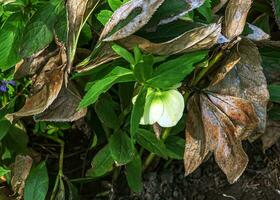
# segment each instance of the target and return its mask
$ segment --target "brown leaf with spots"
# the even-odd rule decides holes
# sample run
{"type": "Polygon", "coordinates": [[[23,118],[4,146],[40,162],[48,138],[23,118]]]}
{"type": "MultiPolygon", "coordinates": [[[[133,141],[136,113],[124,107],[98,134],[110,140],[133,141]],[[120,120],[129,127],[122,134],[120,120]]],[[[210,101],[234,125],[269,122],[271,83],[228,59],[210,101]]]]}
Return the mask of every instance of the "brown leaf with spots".
{"type": "Polygon", "coordinates": [[[131,0],[122,6],[114,12],[111,18],[107,23],[104,28],[101,34],[100,39],[104,41],[113,41],[121,39],[131,35],[137,31],[141,28],[148,22],[159,7],[165,0],[131,0]]]}
{"type": "Polygon", "coordinates": [[[241,140],[245,139],[256,128],[258,120],[251,102],[237,97],[221,95],[204,91],[202,94],[196,94],[191,98],[188,104],[189,112],[188,111],[186,130],[186,143],[184,159],[186,174],[187,175],[194,171],[202,162],[208,153],[210,151],[214,153],[215,160],[219,166],[226,175],[230,183],[234,183],[241,175],[247,166],[248,160],[247,156],[242,147],[241,140]]]}
{"type": "MultiPolygon", "coordinates": [[[[207,90],[223,95],[235,96],[250,101],[253,105],[259,119],[258,128],[255,133],[264,133],[265,129],[267,112],[267,105],[269,98],[269,94],[267,88],[267,83],[263,71],[261,64],[261,58],[257,48],[253,43],[248,40],[244,39],[234,47],[239,51],[240,61],[226,74],[224,79],[208,87],[207,90]]],[[[259,135],[257,135],[251,137],[252,140],[259,135]]]]}
{"type": "Polygon", "coordinates": [[[58,49],[55,51],[51,51],[47,48],[43,50],[42,50],[28,58],[26,58],[22,60],[15,66],[15,70],[14,77],[15,79],[19,79],[26,76],[31,76],[38,72],[48,61],[49,59],[57,54],[59,50],[58,49]]]}
{"type": "Polygon", "coordinates": [[[68,30],[67,33],[67,48],[68,71],[72,67],[72,63],[74,59],[77,46],[78,40],[80,33],[81,30],[83,26],[86,22],[89,16],[95,8],[100,1],[101,0],[67,0],[66,6],[67,8],[68,30]]]}
{"type": "Polygon", "coordinates": [[[57,54],[50,58],[39,74],[39,75],[35,76],[32,87],[34,95],[26,99],[25,105],[18,111],[14,113],[9,114],[8,117],[16,118],[19,117],[35,115],[40,113],[46,110],[53,102],[57,97],[61,89],[63,82],[64,72],[66,60],[65,53],[62,48],[57,54]]]}
{"type": "Polygon", "coordinates": [[[69,82],[68,87],[63,86],[60,92],[57,97],[54,101],[44,112],[34,116],[35,121],[74,121],[79,119],[85,116],[88,109],[84,108],[79,110],[77,110],[80,102],[81,101],[81,97],[79,93],[72,82],[69,82]]]}
{"type": "Polygon", "coordinates": [[[21,155],[17,155],[15,159],[15,163],[13,165],[12,172],[11,185],[14,192],[18,195],[17,199],[21,199],[22,198],[25,185],[25,182],[30,172],[32,165],[33,161],[31,157],[27,155],[25,156],[21,155]]]}
{"type": "Polygon", "coordinates": [[[223,33],[227,38],[231,40],[240,35],[243,31],[246,21],[248,13],[251,7],[252,1],[253,0],[230,0],[226,8],[225,19],[224,24],[223,33]]]}
{"type": "MultiPolygon", "coordinates": [[[[196,28],[186,32],[179,36],[169,41],[161,43],[153,43],[148,40],[138,36],[133,35],[124,39],[118,41],[119,45],[131,50],[136,44],[144,52],[159,55],[173,55],[173,54],[189,52],[198,50],[211,48],[212,46],[216,44],[221,31],[221,25],[219,22],[208,25],[196,28]]],[[[90,63],[85,66],[80,66],[75,69],[79,72],[87,71],[108,62],[116,59],[120,57],[112,49],[110,43],[107,43],[102,46],[97,55],[90,63]]]]}
{"type": "Polygon", "coordinates": [[[240,43],[235,45],[231,52],[221,64],[216,73],[209,86],[199,93],[195,93],[190,99],[188,103],[188,111],[186,129],[186,144],[184,160],[186,173],[187,175],[194,171],[203,161],[209,151],[214,153],[215,160],[219,166],[226,175],[230,183],[234,183],[241,175],[247,166],[248,160],[247,156],[242,147],[241,141],[252,137],[252,133],[258,132],[263,133],[266,121],[266,108],[269,97],[267,88],[267,84],[262,69],[260,56],[256,47],[253,43],[244,38],[240,43]]]}

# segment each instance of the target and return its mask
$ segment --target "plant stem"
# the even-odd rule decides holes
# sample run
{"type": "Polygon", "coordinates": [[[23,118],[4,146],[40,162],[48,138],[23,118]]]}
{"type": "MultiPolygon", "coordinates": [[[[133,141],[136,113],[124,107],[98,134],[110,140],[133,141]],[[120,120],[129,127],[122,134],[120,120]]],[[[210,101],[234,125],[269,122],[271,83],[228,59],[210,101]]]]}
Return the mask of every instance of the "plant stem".
{"type": "Polygon", "coordinates": [[[191,84],[191,86],[196,86],[200,81],[207,73],[221,58],[222,57],[224,52],[223,51],[222,49],[214,58],[210,60],[208,66],[204,68],[200,71],[198,75],[191,84]]]}
{"type": "Polygon", "coordinates": [[[61,177],[63,177],[63,167],[64,151],[65,145],[64,141],[58,138],[58,137],[47,135],[43,135],[43,136],[56,142],[60,144],[61,148],[60,149],[59,164],[59,168],[58,175],[57,175],[55,183],[50,200],[53,200],[55,197],[56,191],[59,185],[59,180],[60,182],[61,177]]]}
{"type": "MultiPolygon", "coordinates": [[[[152,153],[151,152],[145,161],[144,165],[143,170],[146,170],[147,168],[151,163],[154,159],[156,155],[157,154],[152,153]]],[[[166,140],[170,133],[171,129],[172,128],[166,128],[163,133],[161,140],[164,141],[166,140]]]]}

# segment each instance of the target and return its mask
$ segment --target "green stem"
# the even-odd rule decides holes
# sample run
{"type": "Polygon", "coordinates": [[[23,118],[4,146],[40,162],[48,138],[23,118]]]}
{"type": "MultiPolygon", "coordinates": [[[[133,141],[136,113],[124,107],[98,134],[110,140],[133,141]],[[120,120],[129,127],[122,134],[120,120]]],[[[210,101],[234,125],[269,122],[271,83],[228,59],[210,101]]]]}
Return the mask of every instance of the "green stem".
{"type": "MultiPolygon", "coordinates": [[[[157,154],[152,153],[151,152],[145,161],[143,169],[145,171],[147,168],[151,163],[154,159],[156,155],[157,154]]],[[[163,133],[161,140],[164,141],[166,140],[169,135],[171,131],[171,128],[166,128],[163,133]]]]}
{"type": "Polygon", "coordinates": [[[55,195],[59,185],[60,178],[63,177],[63,167],[64,151],[65,145],[64,141],[58,138],[58,137],[47,135],[43,135],[43,136],[56,142],[60,144],[61,148],[60,150],[59,163],[59,168],[58,175],[57,175],[55,183],[50,200],[53,200],[55,197],[55,195]]]}
{"type": "Polygon", "coordinates": [[[222,57],[224,52],[223,51],[222,49],[214,58],[210,60],[208,66],[202,69],[194,80],[193,82],[192,80],[191,86],[196,86],[200,81],[209,71],[221,58],[222,57]]]}

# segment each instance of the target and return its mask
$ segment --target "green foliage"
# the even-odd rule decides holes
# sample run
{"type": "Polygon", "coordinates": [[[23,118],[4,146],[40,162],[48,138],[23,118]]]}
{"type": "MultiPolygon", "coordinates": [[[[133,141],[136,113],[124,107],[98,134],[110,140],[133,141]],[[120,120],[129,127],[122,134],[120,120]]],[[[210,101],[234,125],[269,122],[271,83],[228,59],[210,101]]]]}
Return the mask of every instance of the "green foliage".
{"type": "Polygon", "coordinates": [[[129,163],[127,164],[126,169],[126,176],[128,184],[132,190],[133,191],[138,193],[141,192],[142,188],[142,166],[141,157],[138,155],[136,155],[133,160],[129,163]]]}
{"type": "Polygon", "coordinates": [[[128,163],[132,160],[135,153],[134,145],[133,144],[129,137],[128,137],[126,133],[122,132],[116,132],[110,137],[109,142],[109,144],[112,158],[118,166],[127,164],[128,163]]]}
{"type": "Polygon", "coordinates": [[[26,182],[26,185],[24,189],[24,197],[25,199],[34,200],[43,200],[45,199],[47,194],[49,181],[47,169],[45,163],[46,162],[42,162],[37,166],[32,168],[31,172],[30,173],[26,182]]]}
{"type": "Polygon", "coordinates": [[[24,25],[24,19],[21,13],[15,13],[8,17],[8,18],[0,30],[0,39],[1,37],[0,44],[0,55],[1,53],[0,60],[0,68],[1,70],[5,70],[10,68],[14,66],[20,59],[20,55],[19,57],[18,51],[20,44],[19,42],[20,40],[24,25]]]}

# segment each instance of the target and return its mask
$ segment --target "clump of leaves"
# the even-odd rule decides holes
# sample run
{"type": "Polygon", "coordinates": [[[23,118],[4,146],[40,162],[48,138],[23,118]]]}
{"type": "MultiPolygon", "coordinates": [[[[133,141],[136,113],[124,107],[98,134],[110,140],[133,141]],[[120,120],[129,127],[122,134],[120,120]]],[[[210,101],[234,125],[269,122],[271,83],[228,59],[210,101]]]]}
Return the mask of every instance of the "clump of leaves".
{"type": "MultiPolygon", "coordinates": [[[[78,182],[99,179],[113,171],[113,182],[119,173],[119,169],[124,166],[127,183],[134,192],[140,192],[142,188],[141,174],[157,156],[166,159],[184,159],[186,175],[192,173],[207,157],[208,153],[213,153],[217,163],[227,177],[229,183],[234,183],[243,173],[249,160],[242,146],[242,140],[255,140],[265,131],[269,93],[276,106],[273,116],[279,119],[278,97],[279,87],[274,80],[267,90],[267,81],[263,72],[275,65],[275,72],[266,77],[279,73],[279,58],[267,59],[271,54],[279,52],[279,42],[270,40],[270,33],[279,23],[279,1],[271,1],[271,4],[257,4],[250,0],[235,1],[185,0],[172,1],[168,0],[123,0],[67,0],[65,4],[57,0],[50,1],[13,1],[1,4],[4,13],[0,14],[2,23],[0,34],[4,39],[0,42],[0,67],[3,77],[0,87],[2,106],[1,111],[0,126],[4,131],[1,135],[2,160],[7,149],[14,148],[8,144],[16,134],[15,129],[21,125],[21,131],[25,132],[25,117],[32,116],[36,124],[29,135],[44,136],[60,145],[59,168],[50,199],[77,199],[77,190],[63,172],[64,146],[64,131],[73,128],[68,124],[59,124],[53,122],[72,122],[81,119],[92,125],[90,138],[91,143],[87,150],[97,152],[91,160],[91,168],[87,169],[86,177],[71,182],[78,182]],[[269,15],[262,14],[259,10],[274,11],[274,23],[275,27],[271,28],[269,15]],[[14,79],[18,81],[19,85],[14,85],[14,79]],[[20,101],[21,108],[14,103],[20,101]],[[12,106],[8,106],[8,101],[13,102],[12,106]],[[256,20],[250,19],[259,14],[256,20]],[[24,102],[22,96],[26,97],[24,102]]],[[[33,166],[24,142],[23,147],[24,157],[16,157],[17,152],[3,163],[1,177],[10,174],[8,165],[14,161],[17,168],[19,158],[25,158],[29,164],[19,175],[12,175],[11,184],[19,198],[34,199],[45,199],[48,189],[48,176],[45,161],[38,162],[33,166]],[[33,191],[36,184],[41,186],[39,196],[33,191]]]]}

